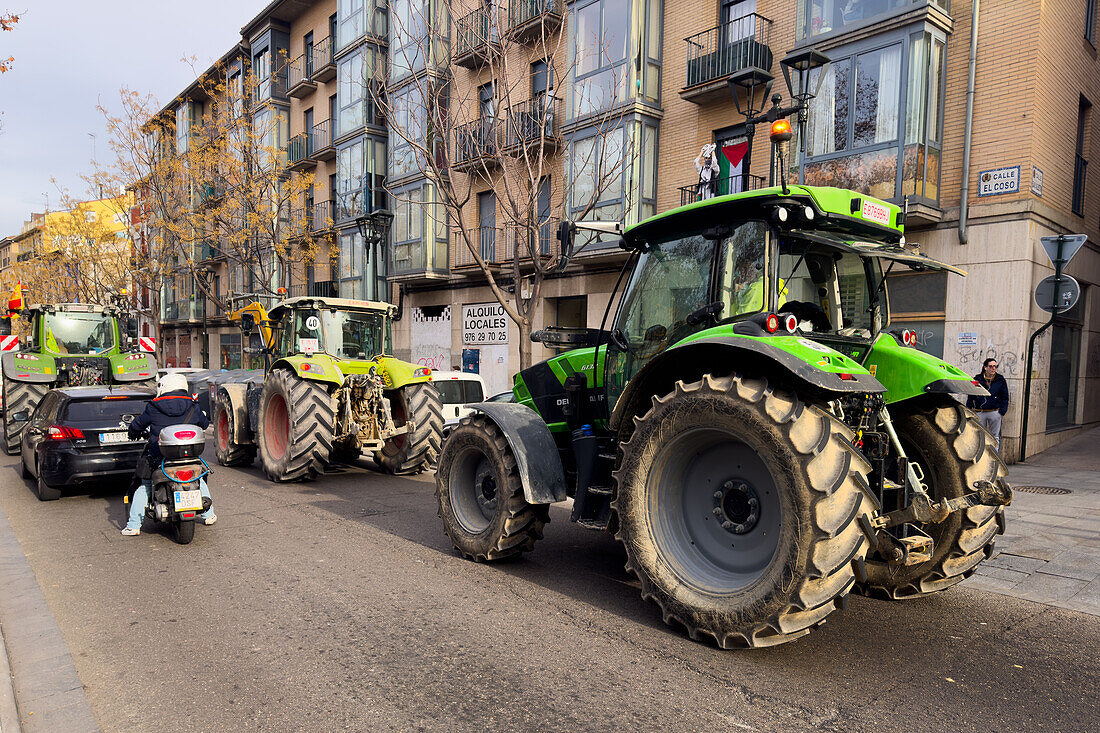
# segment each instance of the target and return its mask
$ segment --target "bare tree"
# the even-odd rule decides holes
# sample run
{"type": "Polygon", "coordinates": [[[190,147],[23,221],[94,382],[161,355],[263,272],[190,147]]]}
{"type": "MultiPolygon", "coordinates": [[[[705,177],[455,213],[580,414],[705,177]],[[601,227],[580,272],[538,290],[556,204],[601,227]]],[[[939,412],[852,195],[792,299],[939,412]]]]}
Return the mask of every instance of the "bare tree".
{"type": "MultiPolygon", "coordinates": [[[[597,37],[580,44],[570,57],[565,29],[564,4],[558,0],[531,0],[511,4],[507,11],[495,3],[457,10],[461,3],[449,2],[451,37],[443,36],[449,24],[431,14],[439,7],[431,2],[399,4],[402,12],[391,12],[390,75],[383,85],[378,78],[363,80],[374,103],[383,109],[391,130],[391,174],[420,169],[436,189],[437,201],[419,201],[432,225],[443,224],[456,242],[456,262],[478,267],[493,295],[519,329],[520,369],[531,366],[531,333],[545,278],[564,269],[567,263],[555,237],[555,221],[567,218],[621,218],[632,202],[612,212],[596,207],[607,191],[618,190],[632,162],[634,144],[622,128],[626,66],[571,90],[572,110],[565,110],[565,96],[553,87],[571,79],[589,56],[609,53],[597,37]],[[566,118],[584,117],[584,142],[567,147],[561,127],[566,118]],[[574,180],[570,191],[561,186],[549,192],[544,188],[551,173],[562,178],[570,169],[574,180]],[[478,214],[478,205],[493,209],[492,221],[484,221],[478,214]],[[470,68],[457,68],[452,59],[470,68]]],[[[584,240],[578,250],[595,240],[584,240]]]]}

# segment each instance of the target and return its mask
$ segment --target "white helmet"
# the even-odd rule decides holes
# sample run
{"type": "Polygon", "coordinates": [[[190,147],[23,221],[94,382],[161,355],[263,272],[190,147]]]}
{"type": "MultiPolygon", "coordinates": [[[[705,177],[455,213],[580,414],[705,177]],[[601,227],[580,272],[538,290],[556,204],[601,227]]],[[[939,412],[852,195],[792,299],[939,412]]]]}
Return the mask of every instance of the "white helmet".
{"type": "Polygon", "coordinates": [[[184,375],[177,372],[165,374],[160,380],[157,391],[157,396],[161,396],[168,392],[183,390],[188,391],[188,384],[184,375]]]}

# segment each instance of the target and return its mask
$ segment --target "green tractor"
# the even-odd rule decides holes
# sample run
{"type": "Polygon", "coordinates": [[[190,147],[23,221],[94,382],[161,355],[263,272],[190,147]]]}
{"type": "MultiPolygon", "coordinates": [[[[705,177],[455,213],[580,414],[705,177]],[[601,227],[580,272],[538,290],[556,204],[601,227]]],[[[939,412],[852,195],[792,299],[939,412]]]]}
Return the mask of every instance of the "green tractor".
{"type": "MultiPolygon", "coordinates": [[[[483,403],[447,437],[437,471],[437,499],[445,530],[458,552],[475,562],[500,560],[530,550],[543,533],[550,504],[573,498],[572,521],[610,533],[625,547],[627,570],[639,578],[643,597],[657,603],[665,622],[725,648],[771,646],[798,638],[824,622],[853,589],[891,599],[917,598],[944,590],[966,578],[991,552],[1012,493],[992,438],[955,396],[986,393],[967,373],[915,348],[913,333],[891,328],[885,274],[900,268],[962,272],[905,246],[900,208],[844,189],[785,186],[712,198],[653,217],[618,234],[630,257],[619,280],[626,283],[614,319],[599,330],[553,328],[533,334],[534,341],[572,349],[515,375],[515,404],[483,403]]],[[[559,236],[567,253],[578,228],[609,230],[608,224],[565,224],[559,236]]]]}
{"type": "Polygon", "coordinates": [[[32,412],[50,389],[63,386],[124,384],[155,387],[158,368],[154,355],[140,350],[136,318],[126,309],[124,292],[115,304],[107,306],[87,304],[35,304],[22,310],[22,316],[30,322],[29,330],[22,340],[11,334],[11,316],[3,318],[0,332],[5,348],[2,354],[2,380],[5,450],[10,455],[18,453],[22,432],[27,423],[12,419],[16,412],[32,412]]]}
{"type": "Polygon", "coordinates": [[[227,383],[217,385],[211,395],[217,461],[226,466],[251,464],[259,452],[265,473],[275,482],[314,479],[332,462],[351,462],[365,452],[372,452],[380,468],[392,474],[416,474],[434,466],[439,454],[443,424],[441,398],[431,382],[431,370],[393,358],[391,328],[394,306],[378,302],[307,296],[282,300],[268,312],[260,302],[254,302],[229,315],[249,338],[258,329],[266,364],[263,383],[227,383]]]}

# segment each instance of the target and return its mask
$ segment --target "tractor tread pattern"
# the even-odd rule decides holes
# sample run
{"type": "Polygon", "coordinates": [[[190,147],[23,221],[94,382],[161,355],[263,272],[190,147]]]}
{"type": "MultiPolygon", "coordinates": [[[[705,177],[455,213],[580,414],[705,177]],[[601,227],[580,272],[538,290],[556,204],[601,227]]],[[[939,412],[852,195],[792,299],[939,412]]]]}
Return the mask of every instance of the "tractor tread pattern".
{"type": "Polygon", "coordinates": [[[19,453],[22,434],[27,422],[17,424],[8,421],[9,416],[15,412],[21,410],[33,411],[41,401],[48,391],[53,388],[54,384],[44,383],[20,382],[3,378],[3,406],[5,441],[5,450],[8,455],[15,455],[19,453]]]}
{"type": "MultiPolygon", "coordinates": [[[[634,430],[620,455],[632,457],[642,424],[653,419],[658,408],[693,392],[727,393],[754,407],[758,414],[767,418],[786,436],[812,492],[809,562],[801,576],[788,576],[786,587],[777,587],[773,593],[786,595],[780,611],[763,616],[753,607],[744,608],[733,623],[717,618],[720,614],[687,607],[653,582],[641,568],[636,548],[625,538],[620,518],[613,519],[616,539],[624,545],[628,560],[626,569],[640,580],[643,598],[659,605],[664,623],[683,627],[694,641],[710,641],[725,649],[775,646],[797,639],[823,623],[855,585],[855,567],[866,555],[870,544],[856,521],[861,514],[869,515],[875,510],[865,477],[871,467],[852,444],[853,435],[849,428],[817,407],[803,403],[795,394],[772,388],[766,380],[737,376],[717,377],[707,374],[701,380],[687,384],[678,380],[672,393],[652,398],[650,410],[634,420],[634,430]]],[[[621,461],[614,473],[617,495],[612,507],[618,515],[622,504],[619,490],[625,473],[621,461]]]]}
{"type": "Polygon", "coordinates": [[[215,450],[216,457],[220,465],[229,467],[238,466],[249,466],[254,463],[257,453],[257,446],[253,444],[242,445],[233,440],[233,436],[235,428],[235,418],[230,399],[224,391],[219,391],[216,398],[213,417],[215,450]],[[229,428],[229,443],[223,451],[219,443],[218,427],[223,411],[227,416],[229,428]]]}
{"type": "Polygon", "coordinates": [[[267,378],[260,404],[266,407],[269,390],[281,392],[286,402],[290,421],[289,441],[284,457],[280,460],[270,460],[263,449],[265,442],[263,431],[265,416],[261,413],[257,432],[264,469],[270,479],[277,482],[288,482],[313,479],[324,473],[332,450],[336,412],[335,400],[324,384],[302,379],[287,369],[275,369],[267,378]]]}
{"type": "Polygon", "coordinates": [[[405,439],[400,447],[395,449],[388,445],[376,453],[376,461],[386,472],[397,475],[411,475],[421,473],[437,465],[441,449],[443,420],[441,396],[436,388],[429,383],[408,384],[400,391],[404,394],[398,398],[405,400],[406,418],[412,425],[412,430],[404,435],[405,439]]]}
{"type": "MultiPolygon", "coordinates": [[[[868,582],[857,584],[857,590],[867,595],[893,600],[907,600],[926,596],[952,587],[973,574],[977,564],[992,555],[996,535],[1004,533],[1004,507],[975,506],[961,512],[962,526],[947,552],[916,567],[919,571],[906,578],[897,575],[884,577],[874,574],[868,582]]],[[[936,406],[917,414],[946,437],[946,442],[959,465],[968,487],[980,480],[1003,481],[1008,473],[1007,467],[996,450],[994,439],[982,426],[974,414],[960,404],[936,406]]]]}

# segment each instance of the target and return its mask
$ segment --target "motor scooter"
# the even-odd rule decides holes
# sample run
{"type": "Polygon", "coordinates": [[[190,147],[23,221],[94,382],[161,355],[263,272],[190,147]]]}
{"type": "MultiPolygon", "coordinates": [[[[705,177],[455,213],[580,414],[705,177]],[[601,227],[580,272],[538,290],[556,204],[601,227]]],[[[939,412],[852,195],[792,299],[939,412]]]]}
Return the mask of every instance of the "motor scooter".
{"type": "MultiPolygon", "coordinates": [[[[146,511],[146,516],[158,522],[172,524],[174,539],[180,544],[189,544],[194,536],[196,519],[212,505],[211,498],[201,496],[200,480],[212,475],[212,470],[201,456],[205,446],[205,435],[203,429],[193,424],[179,424],[166,427],[161,431],[158,441],[162,459],[159,465],[153,468],[150,480],[152,486],[146,511]]],[[[144,454],[141,460],[147,460],[144,454]]]]}

